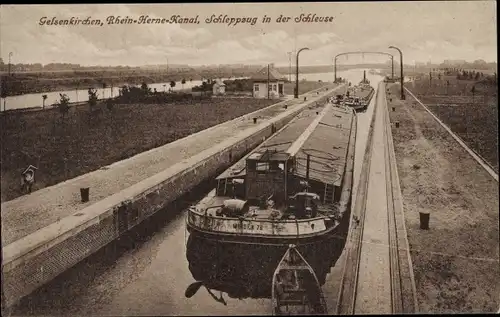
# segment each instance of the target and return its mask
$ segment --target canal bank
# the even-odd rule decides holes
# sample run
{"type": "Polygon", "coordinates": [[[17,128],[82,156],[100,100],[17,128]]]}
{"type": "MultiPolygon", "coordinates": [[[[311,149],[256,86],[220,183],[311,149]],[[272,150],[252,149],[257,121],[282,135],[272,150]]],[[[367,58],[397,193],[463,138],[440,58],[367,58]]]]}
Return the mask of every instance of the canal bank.
{"type": "Polygon", "coordinates": [[[9,305],[41,286],[113,240],[192,188],[219,169],[227,167],[239,157],[283,126],[304,109],[316,103],[322,103],[337,90],[331,86],[302,96],[299,100],[287,101],[271,106],[275,108],[271,116],[261,116],[257,123],[252,122],[255,114],[247,115],[153,150],[138,155],[127,160],[118,162],[103,169],[36,192],[30,195],[2,204],[2,210],[7,211],[7,216],[31,218],[25,213],[41,213],[40,206],[47,212],[59,211],[69,214],[49,224],[17,239],[12,238],[28,228],[14,228],[7,226],[11,230],[9,242],[2,234],[4,242],[3,257],[4,299],[9,305]],[[143,175],[144,179],[135,179],[135,184],[129,179],[122,180],[131,186],[118,192],[114,191],[113,186],[106,185],[108,181],[114,182],[128,172],[133,179],[135,170],[140,175],[142,169],[158,163],[160,160],[164,170],[153,175],[143,175]],[[79,202],[78,188],[87,187],[103,196],[98,201],[94,199],[87,203],[79,202]],[[165,161],[165,156],[174,156],[165,161]]]}

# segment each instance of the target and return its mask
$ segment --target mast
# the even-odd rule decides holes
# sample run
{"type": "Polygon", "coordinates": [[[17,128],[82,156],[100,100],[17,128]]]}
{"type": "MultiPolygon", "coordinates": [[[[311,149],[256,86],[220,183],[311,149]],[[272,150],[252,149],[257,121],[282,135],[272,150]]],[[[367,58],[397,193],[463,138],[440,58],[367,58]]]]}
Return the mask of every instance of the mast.
{"type": "Polygon", "coordinates": [[[310,164],[310,154],[307,154],[306,169],[306,179],[307,183],[309,183],[310,177],[309,178],[310,164]]]}

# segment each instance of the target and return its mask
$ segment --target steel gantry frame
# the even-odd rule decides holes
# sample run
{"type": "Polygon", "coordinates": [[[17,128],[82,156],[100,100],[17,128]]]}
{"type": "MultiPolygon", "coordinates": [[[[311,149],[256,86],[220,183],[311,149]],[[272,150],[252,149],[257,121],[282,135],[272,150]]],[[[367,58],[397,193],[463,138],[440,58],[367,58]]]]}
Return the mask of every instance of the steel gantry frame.
{"type": "Polygon", "coordinates": [[[376,54],[389,56],[391,57],[392,77],[393,79],[394,77],[394,55],[389,53],[372,51],[354,51],[350,52],[345,52],[337,54],[334,58],[334,73],[335,83],[337,80],[337,75],[336,77],[337,69],[337,58],[341,56],[352,54],[376,54]]]}

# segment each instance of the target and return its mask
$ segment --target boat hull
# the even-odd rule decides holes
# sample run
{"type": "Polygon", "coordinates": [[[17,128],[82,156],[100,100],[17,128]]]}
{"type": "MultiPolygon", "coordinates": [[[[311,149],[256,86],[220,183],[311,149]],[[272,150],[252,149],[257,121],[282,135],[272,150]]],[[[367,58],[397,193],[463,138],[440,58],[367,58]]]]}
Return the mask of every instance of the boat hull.
{"type": "MultiPolygon", "coordinates": [[[[348,147],[340,154],[345,157],[343,180],[338,184],[341,188],[334,197],[329,197],[336,199],[336,212],[331,214],[339,218],[324,220],[320,218],[278,221],[265,220],[262,225],[265,230],[244,226],[244,222],[250,226],[254,220],[249,219],[209,215],[207,205],[216,207],[221,205],[216,198],[222,196],[208,196],[199,203],[198,207],[190,209],[186,221],[187,228],[190,234],[187,242],[186,255],[190,270],[195,280],[200,281],[209,288],[227,293],[232,298],[271,298],[273,274],[290,244],[294,245],[314,271],[320,284],[324,284],[328,273],[340,256],[345,245],[351,217],[352,190],[357,124],[357,119],[355,113],[346,109],[339,109],[338,114],[330,108],[326,108],[324,117],[328,111],[332,111],[328,119],[351,115],[350,127],[344,126],[345,132],[339,134],[344,141],[348,141],[348,147]]],[[[320,143],[307,145],[308,137],[302,145],[309,150],[313,149],[320,151],[325,145],[321,140],[328,137],[323,126],[315,139],[320,143]]],[[[326,127],[333,129],[342,128],[342,123],[327,120],[326,127]]],[[[295,142],[302,136],[303,132],[289,141],[295,142]]],[[[332,140],[341,140],[333,138],[328,143],[335,148],[332,140]]],[[[338,133],[338,129],[328,133],[338,133]]],[[[277,135],[288,135],[283,132],[277,135]]]]}
{"type": "Polygon", "coordinates": [[[273,276],[273,289],[272,293],[273,311],[273,315],[284,315],[311,314],[327,314],[327,307],[321,287],[314,271],[293,244],[287,251],[280,262],[273,276]]]}
{"type": "Polygon", "coordinates": [[[190,233],[187,244],[186,254],[189,264],[189,268],[195,280],[204,281],[216,281],[217,287],[213,288],[222,291],[227,292],[229,296],[239,298],[271,298],[272,278],[275,270],[288,248],[288,244],[295,244],[300,252],[311,266],[316,274],[321,285],[323,285],[331,267],[334,266],[344,247],[348,230],[350,213],[346,213],[345,217],[337,227],[328,233],[309,237],[280,239],[272,238],[246,239],[240,236],[222,236],[218,234],[202,232],[193,227],[188,226],[190,233]],[[227,282],[227,289],[224,289],[224,282],[227,282]]]}

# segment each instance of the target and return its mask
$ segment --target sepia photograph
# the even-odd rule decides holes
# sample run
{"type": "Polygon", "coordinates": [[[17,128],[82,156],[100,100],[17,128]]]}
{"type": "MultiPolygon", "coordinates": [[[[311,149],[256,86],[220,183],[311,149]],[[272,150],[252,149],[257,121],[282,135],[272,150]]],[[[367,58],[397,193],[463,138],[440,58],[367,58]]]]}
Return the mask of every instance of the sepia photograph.
{"type": "Polygon", "coordinates": [[[0,6],[1,253],[2,257],[1,316],[170,316],[435,314],[500,313],[500,244],[497,49],[497,1],[395,1],[210,3],[12,4],[0,6]]]}

